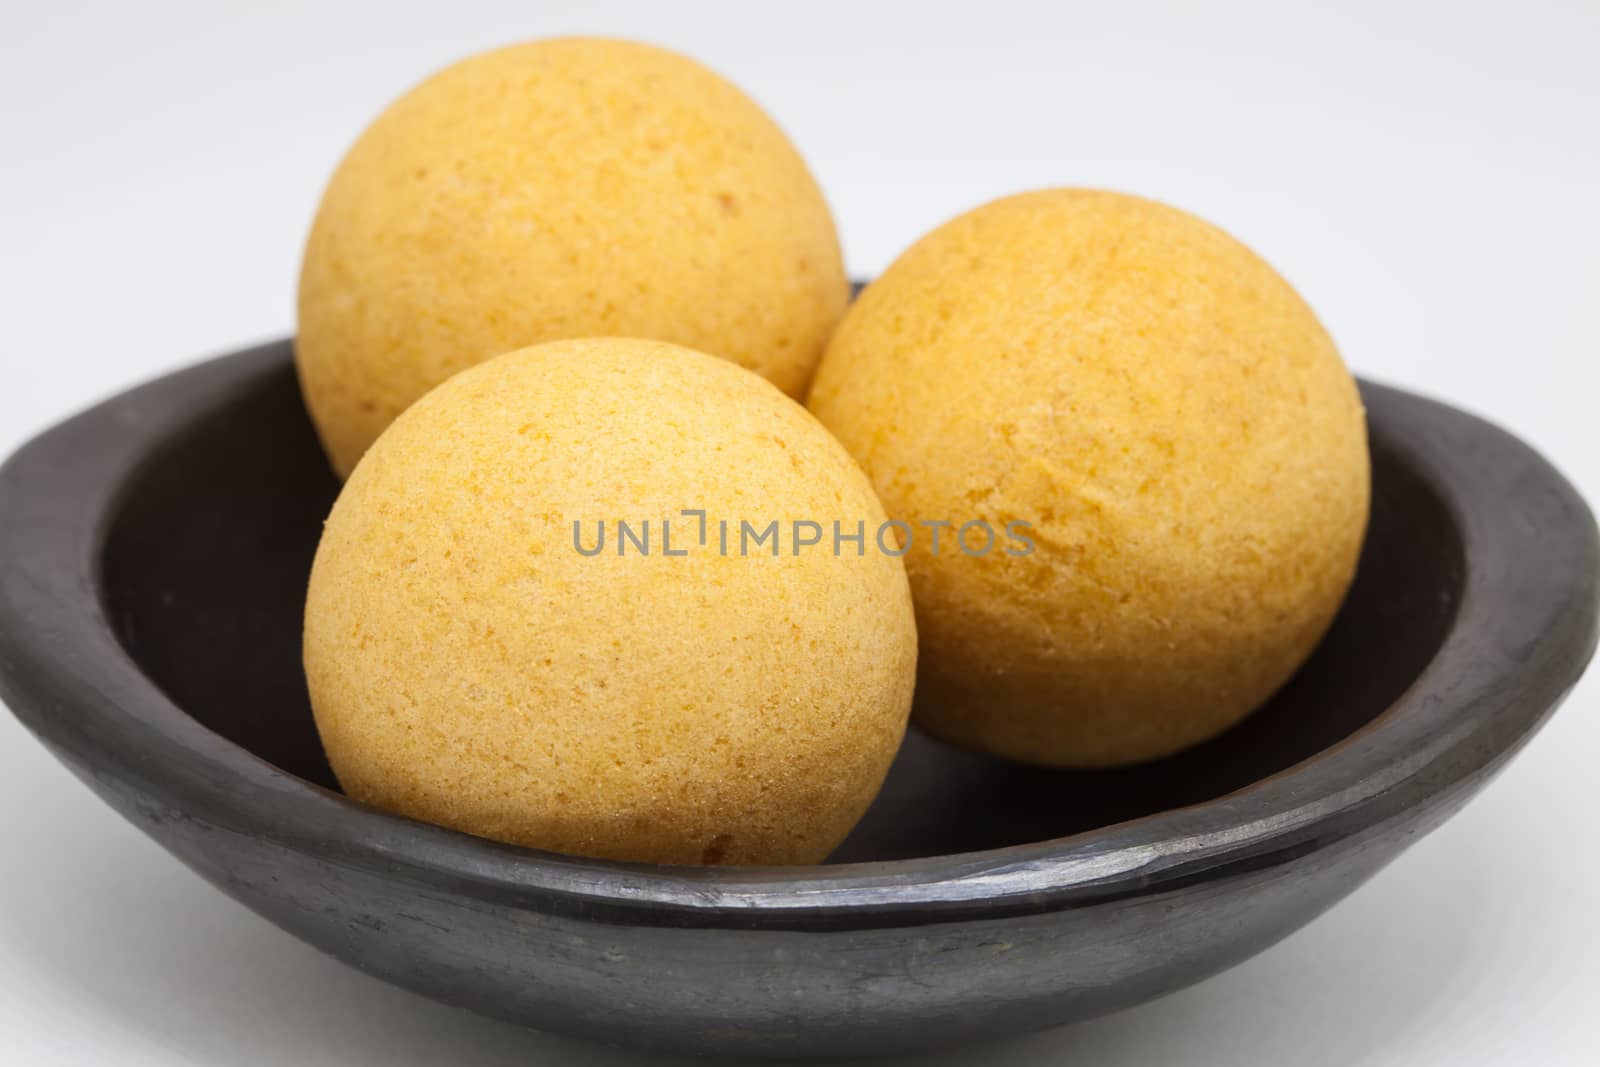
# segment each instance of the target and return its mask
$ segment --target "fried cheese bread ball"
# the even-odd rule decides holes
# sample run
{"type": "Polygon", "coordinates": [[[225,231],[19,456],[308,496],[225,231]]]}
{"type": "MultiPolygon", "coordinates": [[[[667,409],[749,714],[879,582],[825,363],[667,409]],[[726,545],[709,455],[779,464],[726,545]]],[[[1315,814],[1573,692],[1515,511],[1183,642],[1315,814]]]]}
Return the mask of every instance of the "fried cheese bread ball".
{"type": "Polygon", "coordinates": [[[889,514],[917,530],[907,560],[920,630],[921,663],[915,722],[943,739],[1031,763],[1067,767],[1116,766],[1161,757],[1213,737],[1266,701],[1306,659],[1329,626],[1353,578],[1369,511],[1369,467],[1364,414],[1354,381],[1312,310],[1265,262],[1224,232],[1182,211],[1133,196],[1063,188],[1004,198],[953,220],[919,241],[861,296],[826,349],[808,404],[864,466],[889,514]],[[1021,533],[982,552],[981,529],[956,544],[958,529],[970,521],[1021,533]],[[936,523],[949,523],[938,553],[929,534],[936,523]]]}
{"type": "Polygon", "coordinates": [[[411,407],[373,445],[342,489],[317,550],[305,610],[304,661],[317,725],[334,772],[349,795],[382,808],[501,841],[591,857],[685,864],[789,864],[820,862],[847,834],[878,791],[906,728],[915,673],[916,637],[909,587],[898,556],[833,545],[832,526],[877,528],[885,516],[860,468],[806,410],[759,377],[728,362],[675,346],[635,339],[553,342],[501,356],[455,376],[411,407]],[[760,542],[722,532],[724,522],[781,532],[760,542]]]}
{"type": "Polygon", "coordinates": [[[471,57],[432,77],[394,102],[358,139],[329,181],[305,249],[299,288],[297,362],[308,407],[337,473],[346,477],[366,448],[402,410],[451,374],[495,355],[550,339],[632,335],[687,345],[752,368],[798,399],[850,293],[832,216],[804,161],[772,119],[738,89],[692,60],[654,47],[606,39],[564,38],[518,45],[471,57]]]}

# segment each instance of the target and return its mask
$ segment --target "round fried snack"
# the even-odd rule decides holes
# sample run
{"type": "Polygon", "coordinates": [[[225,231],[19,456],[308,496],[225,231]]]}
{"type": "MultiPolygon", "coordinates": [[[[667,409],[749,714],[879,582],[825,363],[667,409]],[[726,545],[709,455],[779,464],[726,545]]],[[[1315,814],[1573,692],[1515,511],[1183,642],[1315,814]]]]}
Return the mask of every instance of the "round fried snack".
{"type": "Polygon", "coordinates": [[[779,128],[737,88],[687,58],[656,48],[613,40],[570,38],[524,44],[470,57],[427,80],[392,104],[355,143],[328,184],[306,247],[300,280],[297,361],[305,396],[324,446],[341,478],[399,412],[452,374],[495,355],[552,339],[631,335],[679,343],[734,361],[800,398],[850,293],[832,217],[805,163],[779,128]]]}
{"type": "Polygon", "coordinates": [[[348,794],[377,806],[489,838],[584,856],[683,864],[818,863],[844,838],[877,793],[906,728],[915,673],[916,637],[909,588],[900,558],[833,542],[833,527],[877,529],[885,516],[866,478],[842,448],[804,409],[761,378],[722,360],[666,344],[633,340],[553,342],[499,357],[454,377],[402,414],[359,463],[332,511],[314,562],[305,614],[304,661],[317,724],[331,765],[348,794]],[[776,520],[777,536],[752,544],[741,525],[763,532],[776,520]]]}
{"type": "Polygon", "coordinates": [[[1219,733],[1267,700],[1306,659],[1333,619],[1353,577],[1369,511],[1369,469],[1364,414],[1353,380],[1314,313],[1265,262],[1217,228],[1171,207],[1124,195],[1067,188],[1005,198],[956,219],[921,240],[868,289],[848,314],[819,367],[808,405],[863,465],[891,516],[916,524],[949,522],[939,553],[921,529],[907,558],[923,649],[915,721],[942,738],[1031,763],[1076,767],[1125,764],[1170,754],[1219,733]],[[953,543],[959,525],[975,520],[1018,532],[983,554],[953,543]]]}

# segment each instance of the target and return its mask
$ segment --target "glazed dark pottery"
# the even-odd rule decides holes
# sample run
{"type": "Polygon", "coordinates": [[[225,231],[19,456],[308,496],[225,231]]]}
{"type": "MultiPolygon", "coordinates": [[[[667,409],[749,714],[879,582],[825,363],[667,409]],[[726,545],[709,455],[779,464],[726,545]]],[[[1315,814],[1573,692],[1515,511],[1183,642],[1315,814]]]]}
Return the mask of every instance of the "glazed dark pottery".
{"type": "Polygon", "coordinates": [[[829,865],[790,869],[684,869],[589,861],[499,845],[368,809],[339,795],[317,743],[298,660],[302,593],[321,522],[337,490],[303,414],[286,341],[203,364],[115,398],[33,440],[0,470],[0,693],[23,722],[106,801],[216,885],[289,931],[365,971],[429,996],[540,1028],[651,1047],[746,1054],[860,1054],[927,1046],[1066,1023],[1159,996],[1243,960],[1315,917],[1457,809],[1532,735],[1577,679],[1596,645],[1597,541],[1593,519],[1570,485],[1528,446],[1476,418],[1386,387],[1365,385],[1373,448],[1374,515],[1357,583],[1314,659],[1269,705],[1228,734],[1183,755],[1134,769],[1072,774],[1011,766],[911,736],[878,803],[829,865]]]}

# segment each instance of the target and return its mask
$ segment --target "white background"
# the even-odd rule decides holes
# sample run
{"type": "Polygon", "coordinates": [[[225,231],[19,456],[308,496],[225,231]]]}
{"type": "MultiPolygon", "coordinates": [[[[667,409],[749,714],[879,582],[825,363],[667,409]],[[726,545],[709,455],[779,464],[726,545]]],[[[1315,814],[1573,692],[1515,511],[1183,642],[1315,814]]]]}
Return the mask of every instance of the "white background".
{"type": "MultiPolygon", "coordinates": [[[[323,182],[349,141],[391,97],[442,64],[485,47],[560,32],[608,32],[678,47],[722,71],[764,103],[808,155],[837,212],[853,272],[873,275],[926,228],[991,197],[1029,187],[1081,183],[1139,192],[1189,208],[1234,232],[1284,271],[1318,309],[1356,371],[1485,412],[1546,450],[1593,500],[1600,500],[1595,398],[1600,323],[1600,3],[1280,4],[612,3],[399,4],[6,3],[0,23],[0,452],[93,399],[199,357],[290,332],[299,249],[323,182]]],[[[1325,918],[1235,971],[1153,1004],[1094,1023],[935,1058],[935,1063],[1218,1064],[1600,1064],[1600,909],[1596,909],[1600,682],[1593,677],[1489,792],[1325,918]]],[[[99,804],[14,723],[0,716],[0,1058],[26,1064],[633,1063],[633,1058],[479,1019],[383,986],[317,954],[209,888],[99,804]]]]}

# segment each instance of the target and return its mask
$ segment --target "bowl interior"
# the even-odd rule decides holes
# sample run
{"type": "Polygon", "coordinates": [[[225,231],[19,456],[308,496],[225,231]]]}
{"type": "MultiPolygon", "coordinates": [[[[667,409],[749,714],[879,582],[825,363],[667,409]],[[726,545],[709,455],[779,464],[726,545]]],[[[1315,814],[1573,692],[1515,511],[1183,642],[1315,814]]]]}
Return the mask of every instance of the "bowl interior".
{"type": "MultiPolygon", "coordinates": [[[[103,601],[121,643],[149,678],[198,722],[270,763],[319,786],[339,788],[321,752],[300,665],[301,614],[306,580],[322,522],[338,491],[304,411],[292,369],[286,366],[197,418],[143,461],[115,507],[105,532],[101,579],[103,601]]],[[[1347,602],[1316,654],[1275,698],[1232,731],[1175,757],[1129,769],[1071,773],[1024,767],[950,748],[912,731],[877,802],[831,862],[903,859],[973,851],[1048,840],[1222,796],[1315,756],[1376,718],[1411,684],[1442,642],[1459,598],[1463,565],[1459,532],[1439,497],[1386,443],[1381,425],[1372,426],[1374,510],[1360,570],[1347,602]]]]}

